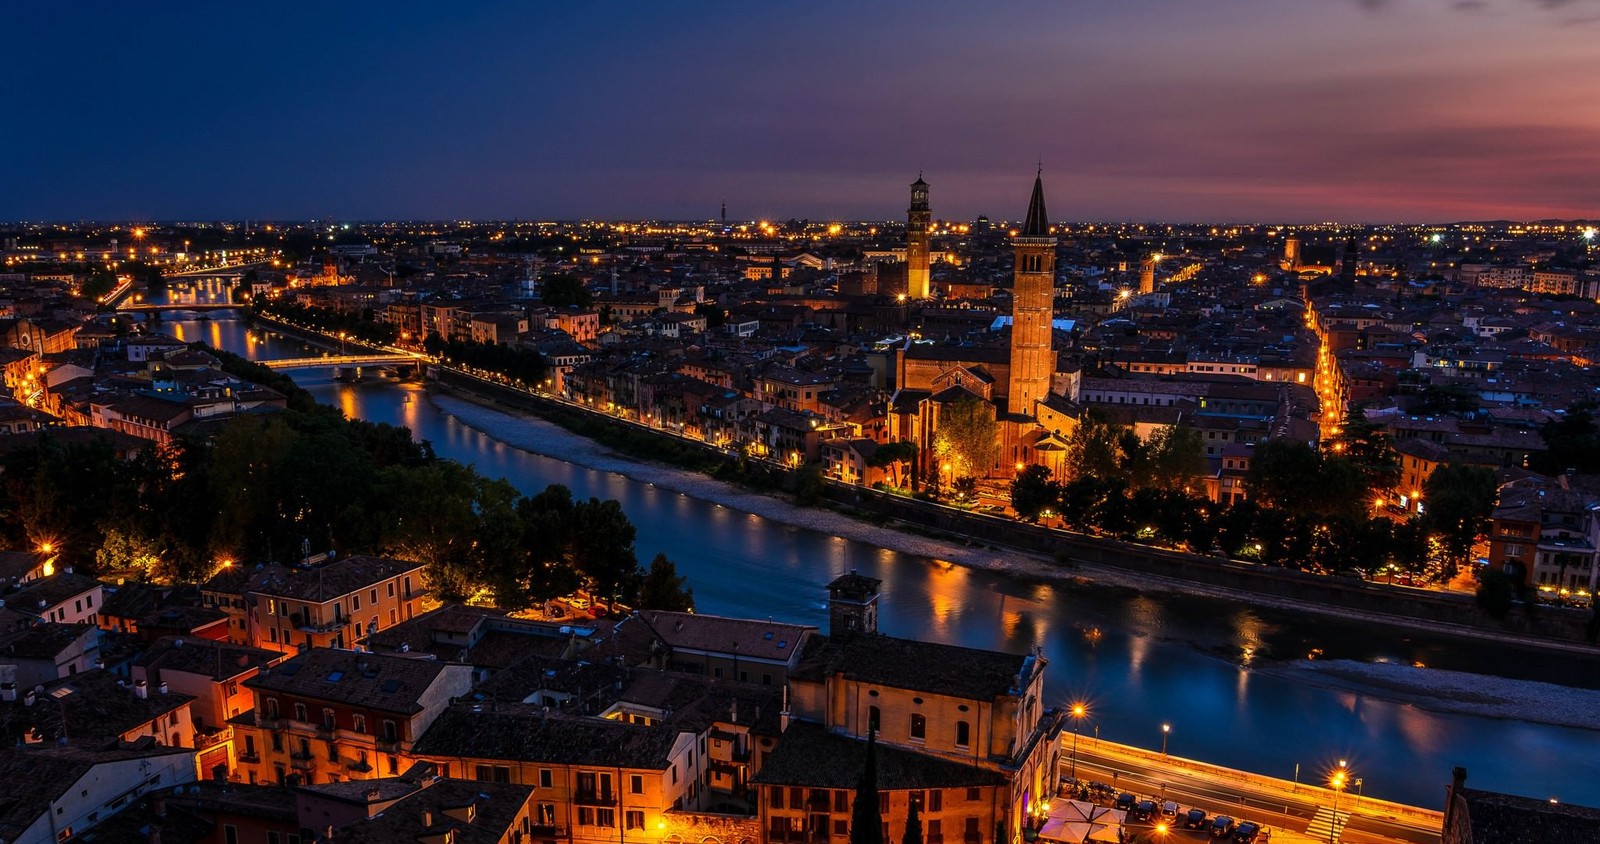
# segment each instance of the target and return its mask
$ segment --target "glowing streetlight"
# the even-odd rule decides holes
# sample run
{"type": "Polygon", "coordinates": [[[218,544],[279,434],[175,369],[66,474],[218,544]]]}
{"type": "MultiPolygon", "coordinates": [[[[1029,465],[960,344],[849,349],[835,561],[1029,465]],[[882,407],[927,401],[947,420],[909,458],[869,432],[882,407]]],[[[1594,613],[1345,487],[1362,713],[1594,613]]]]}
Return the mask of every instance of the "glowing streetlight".
{"type": "Polygon", "coordinates": [[[1161,726],[1162,732],[1162,753],[1163,757],[1166,757],[1168,752],[1168,740],[1171,730],[1171,725],[1167,723],[1163,723],[1161,726]]]}
{"type": "Polygon", "coordinates": [[[1330,844],[1335,844],[1339,839],[1342,826],[1339,821],[1338,806],[1340,795],[1347,785],[1349,780],[1349,772],[1346,760],[1340,759],[1336,768],[1330,774],[1329,783],[1334,792],[1332,812],[1333,816],[1330,826],[1329,839],[1330,844]]]}
{"type": "Polygon", "coordinates": [[[1082,720],[1088,712],[1086,704],[1079,702],[1072,705],[1070,711],[1074,725],[1073,733],[1074,737],[1071,758],[1071,777],[1076,781],[1076,758],[1078,750],[1078,738],[1082,720]]]}

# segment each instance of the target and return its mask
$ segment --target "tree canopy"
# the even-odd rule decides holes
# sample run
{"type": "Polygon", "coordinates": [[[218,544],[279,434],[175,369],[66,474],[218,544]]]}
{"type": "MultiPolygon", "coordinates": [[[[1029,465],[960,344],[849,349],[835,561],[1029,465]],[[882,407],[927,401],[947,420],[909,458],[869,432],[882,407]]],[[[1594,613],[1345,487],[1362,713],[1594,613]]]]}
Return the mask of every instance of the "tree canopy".
{"type": "Polygon", "coordinates": [[[978,398],[968,396],[959,399],[941,409],[933,450],[939,461],[950,466],[949,479],[980,476],[987,473],[997,460],[1000,448],[998,424],[994,406],[978,398]]]}

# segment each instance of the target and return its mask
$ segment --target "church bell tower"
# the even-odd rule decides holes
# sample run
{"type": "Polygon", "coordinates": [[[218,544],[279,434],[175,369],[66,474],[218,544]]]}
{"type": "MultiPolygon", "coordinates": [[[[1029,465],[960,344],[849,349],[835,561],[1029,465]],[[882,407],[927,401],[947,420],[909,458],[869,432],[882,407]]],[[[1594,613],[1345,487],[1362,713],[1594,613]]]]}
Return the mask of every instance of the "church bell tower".
{"type": "Polygon", "coordinates": [[[909,208],[906,240],[907,296],[912,299],[927,299],[931,294],[930,242],[931,212],[928,195],[929,186],[920,176],[911,186],[911,200],[909,208]]]}
{"type": "Polygon", "coordinates": [[[1012,240],[1015,257],[1012,324],[1007,409],[1010,414],[1031,417],[1035,415],[1035,404],[1047,397],[1056,362],[1052,344],[1052,329],[1056,250],[1057,240],[1050,233],[1040,171],[1037,175],[1023,228],[1012,240]]]}

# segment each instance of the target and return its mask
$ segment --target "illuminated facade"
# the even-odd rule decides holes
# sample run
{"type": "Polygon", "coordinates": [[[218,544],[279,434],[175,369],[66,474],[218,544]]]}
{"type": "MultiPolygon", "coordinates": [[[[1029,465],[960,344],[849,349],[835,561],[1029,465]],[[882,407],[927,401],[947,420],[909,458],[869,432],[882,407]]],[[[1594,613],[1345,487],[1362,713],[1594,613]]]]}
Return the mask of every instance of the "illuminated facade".
{"type": "Polygon", "coordinates": [[[907,297],[914,299],[926,299],[931,295],[930,266],[931,257],[930,244],[931,212],[928,195],[928,185],[920,176],[911,186],[911,201],[908,212],[906,260],[907,266],[907,297]]]}
{"type": "Polygon", "coordinates": [[[1035,182],[1024,226],[1013,242],[1015,257],[1013,300],[1013,317],[1007,409],[1012,415],[1032,417],[1035,405],[1048,395],[1056,361],[1052,346],[1052,328],[1056,246],[1057,240],[1050,234],[1041,176],[1035,182]]]}

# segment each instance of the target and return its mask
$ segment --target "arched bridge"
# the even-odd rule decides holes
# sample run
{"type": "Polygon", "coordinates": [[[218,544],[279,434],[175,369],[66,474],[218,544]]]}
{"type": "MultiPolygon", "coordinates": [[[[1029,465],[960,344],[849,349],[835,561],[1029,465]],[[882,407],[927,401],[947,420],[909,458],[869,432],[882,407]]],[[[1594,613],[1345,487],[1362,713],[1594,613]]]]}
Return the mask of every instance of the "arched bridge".
{"type": "Polygon", "coordinates": [[[233,303],[191,303],[187,304],[175,303],[162,304],[140,303],[125,303],[117,307],[119,311],[141,312],[172,311],[184,310],[191,311],[212,311],[233,309],[235,310],[247,308],[248,305],[233,303]]]}
{"type": "Polygon", "coordinates": [[[258,361],[268,367],[277,370],[325,366],[348,367],[352,366],[417,365],[422,359],[409,355],[386,353],[376,353],[361,355],[356,354],[258,361]]]}

